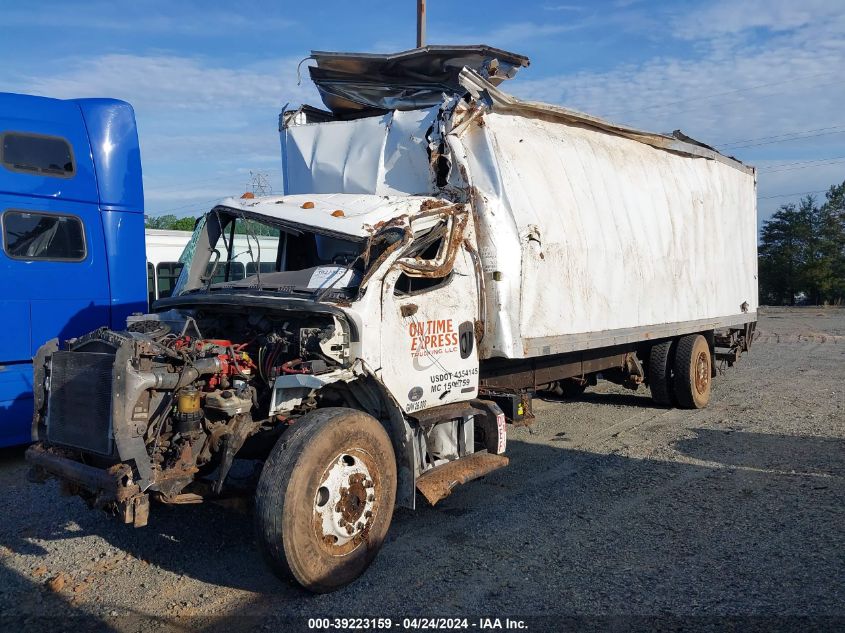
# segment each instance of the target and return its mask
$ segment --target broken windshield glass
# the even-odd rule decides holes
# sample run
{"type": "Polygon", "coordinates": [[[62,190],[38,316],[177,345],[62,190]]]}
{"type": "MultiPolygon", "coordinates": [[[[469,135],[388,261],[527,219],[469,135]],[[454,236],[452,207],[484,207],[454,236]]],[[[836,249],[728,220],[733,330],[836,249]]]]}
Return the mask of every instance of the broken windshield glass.
{"type": "Polygon", "coordinates": [[[349,291],[357,288],[363,275],[364,263],[362,256],[365,244],[364,240],[347,239],[289,227],[240,212],[217,209],[207,216],[207,220],[191,240],[192,249],[187,249],[183,255],[190,269],[181,280],[176,293],[258,290],[291,294],[314,294],[329,288],[342,291],[349,291]]]}

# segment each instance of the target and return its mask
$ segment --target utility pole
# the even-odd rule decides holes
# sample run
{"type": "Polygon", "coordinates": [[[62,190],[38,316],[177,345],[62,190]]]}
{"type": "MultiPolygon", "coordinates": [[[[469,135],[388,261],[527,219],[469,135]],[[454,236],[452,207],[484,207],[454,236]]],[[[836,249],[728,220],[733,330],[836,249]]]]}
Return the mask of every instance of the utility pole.
{"type": "Polygon", "coordinates": [[[416,44],[417,48],[425,46],[426,42],[426,0],[417,0],[417,37],[416,44]]]}

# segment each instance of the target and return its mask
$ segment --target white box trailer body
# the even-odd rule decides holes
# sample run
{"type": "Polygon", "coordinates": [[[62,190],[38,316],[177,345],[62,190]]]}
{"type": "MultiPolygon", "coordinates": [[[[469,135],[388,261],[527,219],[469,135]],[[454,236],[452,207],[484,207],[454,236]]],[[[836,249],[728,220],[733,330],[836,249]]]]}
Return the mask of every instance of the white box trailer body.
{"type": "Polygon", "coordinates": [[[473,107],[461,102],[346,121],[304,123],[302,113],[291,114],[281,132],[286,193],[428,194],[442,194],[432,167],[432,142],[440,139],[448,146],[449,160],[461,166],[467,197],[472,205],[484,275],[486,315],[481,357],[525,358],[576,351],[738,325],[757,320],[756,185],[755,170],[700,144],[624,128],[560,107],[518,101],[465,70],[461,78],[481,98],[473,107]]]}

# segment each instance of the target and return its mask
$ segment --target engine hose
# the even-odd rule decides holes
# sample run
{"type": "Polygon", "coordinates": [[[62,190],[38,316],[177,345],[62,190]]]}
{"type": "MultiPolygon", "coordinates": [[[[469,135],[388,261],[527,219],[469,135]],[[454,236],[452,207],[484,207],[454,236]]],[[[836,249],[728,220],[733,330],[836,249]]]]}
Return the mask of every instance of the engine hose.
{"type": "Polygon", "coordinates": [[[295,365],[296,366],[300,365],[303,361],[299,358],[286,362],[281,367],[282,372],[288,374],[306,374],[311,373],[306,369],[295,369],[295,365]]]}

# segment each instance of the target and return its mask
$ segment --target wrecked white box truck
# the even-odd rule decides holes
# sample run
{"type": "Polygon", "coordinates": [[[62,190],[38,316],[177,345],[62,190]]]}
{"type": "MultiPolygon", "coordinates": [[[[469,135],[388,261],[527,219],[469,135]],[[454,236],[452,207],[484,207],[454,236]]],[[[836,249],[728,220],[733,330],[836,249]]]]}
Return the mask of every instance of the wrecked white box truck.
{"type": "Polygon", "coordinates": [[[536,390],[575,395],[600,377],[631,387],[648,387],[657,406],[706,407],[717,363],[732,364],[751,342],[757,309],[755,170],[686,137],[640,132],[560,107],[519,101],[496,88],[529,60],[491,47],[428,47],[394,55],[315,53],[311,73],[328,111],[305,106],[281,113],[285,195],[223,200],[200,221],[183,257],[185,265],[173,296],[155,303],[153,314],[132,316],[124,332],[101,329],[74,340],[43,346],[35,360],[34,446],[27,451],[35,481],[52,475],[96,506],[116,510],[128,524],[146,525],[150,499],[167,504],[197,503],[244,491],[228,476],[239,459],[259,464],[253,483],[258,541],[273,569],[315,591],[328,591],[348,583],[366,570],[386,535],[395,504],[414,508],[417,490],[434,504],[459,484],[506,465],[506,423],[530,424],[530,397],[536,390]],[[236,272],[246,249],[249,260],[245,275],[236,272]]]}

